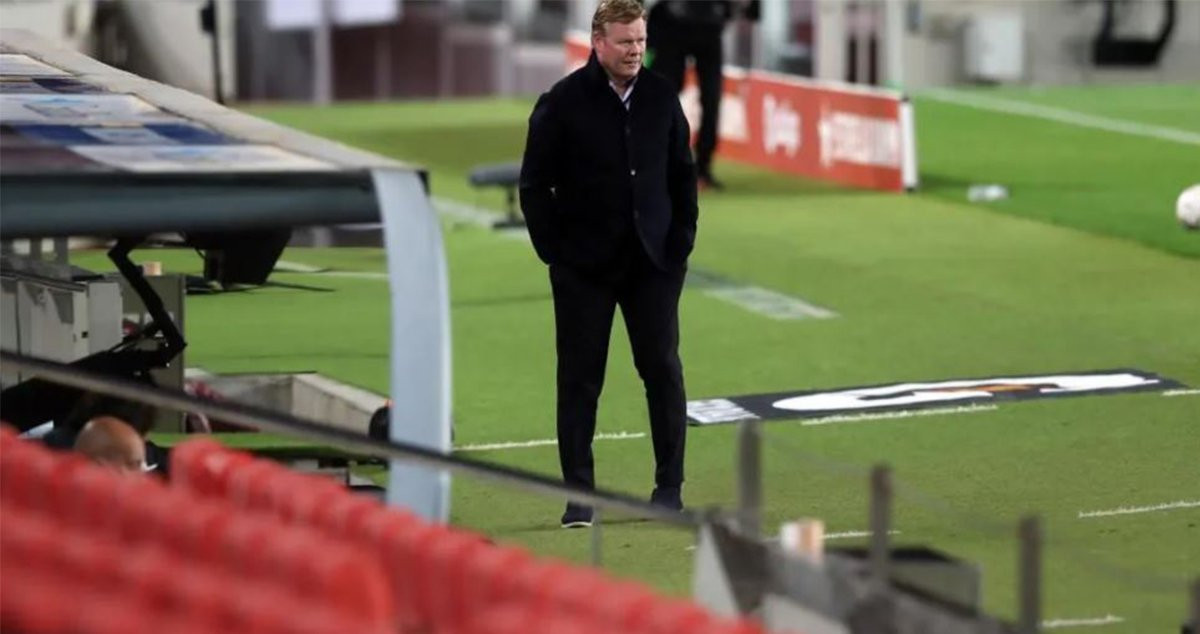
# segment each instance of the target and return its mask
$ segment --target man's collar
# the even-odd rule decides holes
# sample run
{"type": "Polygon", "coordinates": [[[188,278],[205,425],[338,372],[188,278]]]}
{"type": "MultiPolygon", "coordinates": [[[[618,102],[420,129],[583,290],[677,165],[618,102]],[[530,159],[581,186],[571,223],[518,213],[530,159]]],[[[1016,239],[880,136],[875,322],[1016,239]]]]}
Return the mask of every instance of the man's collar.
{"type": "Polygon", "coordinates": [[[639,75],[635,75],[628,83],[623,86],[619,86],[614,80],[609,79],[609,85],[621,98],[623,103],[626,102],[629,97],[631,92],[635,86],[640,75],[640,72],[639,75]]]}
{"type": "MultiPolygon", "coordinates": [[[[599,62],[594,48],[590,54],[586,67],[586,72],[590,80],[608,90],[612,90],[615,84],[607,72],[599,62]]],[[[621,90],[622,94],[634,86],[641,74],[640,70],[626,87],[621,90]]]]}
{"type": "Polygon", "coordinates": [[[586,66],[586,72],[588,76],[593,82],[607,87],[609,78],[607,73],[599,62],[594,48],[590,54],[586,66]]]}

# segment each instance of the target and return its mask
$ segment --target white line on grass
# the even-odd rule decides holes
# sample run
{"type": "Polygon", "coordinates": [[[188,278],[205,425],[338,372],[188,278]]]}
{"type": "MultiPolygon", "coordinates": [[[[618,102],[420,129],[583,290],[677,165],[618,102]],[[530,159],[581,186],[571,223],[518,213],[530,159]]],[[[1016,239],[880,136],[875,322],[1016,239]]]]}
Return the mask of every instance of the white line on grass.
{"type": "Polygon", "coordinates": [[[1148,506],[1132,507],[1126,507],[1124,506],[1113,509],[1093,511],[1080,511],[1078,515],[1079,519],[1110,516],[1164,511],[1188,508],[1193,508],[1200,507],[1200,500],[1180,500],[1178,501],[1148,506]]]}
{"type": "Polygon", "coordinates": [[[801,426],[813,426],[844,423],[862,422],[879,420],[900,419],[947,414],[969,414],[997,410],[999,406],[993,405],[972,405],[956,407],[897,411],[849,415],[835,415],[801,421],[801,426]]]}
{"type": "Polygon", "coordinates": [[[387,272],[355,271],[340,271],[317,267],[301,263],[280,260],[276,262],[274,270],[280,272],[309,275],[317,275],[327,277],[337,277],[378,280],[389,280],[387,272]]]}
{"type": "Polygon", "coordinates": [[[922,92],[921,96],[942,102],[1011,114],[1028,116],[1077,126],[1200,146],[1200,134],[1186,130],[1088,114],[1067,109],[1041,105],[1015,100],[996,98],[943,89],[937,89],[922,92]]]}
{"type": "MultiPolygon", "coordinates": [[[[836,423],[905,418],[953,413],[974,413],[995,410],[996,405],[976,406],[961,407],[868,414],[849,416],[834,416],[803,421],[801,425],[820,425],[836,423]]],[[[463,452],[514,449],[557,445],[556,439],[538,439],[538,440],[466,445],[455,447],[454,451],[463,452]]],[[[646,437],[646,432],[617,432],[613,433],[602,433],[595,436],[595,440],[616,440],[637,439],[646,437]]],[[[839,534],[826,535],[827,539],[832,537],[839,534]]]]}
{"type": "Polygon", "coordinates": [[[317,274],[326,277],[338,277],[362,279],[367,279],[385,281],[389,279],[388,274],[384,272],[343,271],[328,271],[317,274]]]}
{"type": "Polygon", "coordinates": [[[361,279],[383,281],[387,281],[389,278],[387,273],[383,272],[357,271],[339,271],[322,270],[313,272],[297,271],[284,271],[301,275],[311,275],[323,277],[335,277],[355,279],[361,279]]]}
{"type": "Polygon", "coordinates": [[[484,227],[490,228],[494,223],[502,218],[502,214],[479,207],[440,197],[433,197],[432,201],[435,209],[438,213],[457,220],[484,227]]]}
{"type": "MultiPolygon", "coordinates": [[[[829,533],[825,534],[824,539],[829,540],[868,537],[872,535],[872,532],[867,530],[854,530],[850,531],[846,531],[829,533]]],[[[887,535],[898,535],[902,533],[898,530],[889,530],[887,535]]]]}
{"type": "Polygon", "coordinates": [[[1162,392],[1162,396],[1166,397],[1187,396],[1191,396],[1200,395],[1200,389],[1175,389],[1162,392]]]}
{"type": "Polygon", "coordinates": [[[1124,622],[1123,618],[1110,614],[1103,617],[1093,618],[1071,618],[1044,620],[1041,625],[1045,629],[1050,629],[1076,627],[1086,627],[1110,625],[1124,622]]]}
{"type": "MultiPolygon", "coordinates": [[[[483,444],[474,444],[455,447],[454,452],[484,451],[549,446],[557,445],[557,439],[542,439],[538,440],[483,444]]],[[[603,433],[595,435],[594,440],[619,440],[645,438],[646,432],[617,432],[615,433],[603,433]]]]}
{"type": "MultiPolygon", "coordinates": [[[[811,318],[826,319],[838,316],[836,312],[769,289],[732,283],[722,282],[703,289],[705,294],[758,314],[780,320],[811,318]]],[[[503,219],[503,215],[495,211],[448,199],[435,197],[432,202],[438,213],[455,220],[482,227],[490,228],[503,219]]],[[[528,234],[523,228],[498,232],[503,236],[528,240],[528,234]]],[[[694,269],[689,276],[689,281],[694,277],[716,277],[694,269]]]]}
{"type": "MultiPolygon", "coordinates": [[[[829,533],[824,534],[824,540],[832,540],[867,537],[871,536],[872,532],[867,530],[852,530],[848,531],[829,533]]],[[[898,535],[902,533],[898,530],[889,530],[888,535],[898,535]]],[[[696,549],[695,545],[685,546],[685,550],[691,551],[696,549]]],[[[767,540],[771,542],[779,542],[778,537],[767,540]]]]}
{"type": "Polygon", "coordinates": [[[755,286],[730,286],[717,288],[707,288],[703,290],[705,294],[738,306],[744,309],[773,319],[786,320],[811,318],[826,319],[838,317],[836,312],[775,291],[755,286]]]}
{"type": "Polygon", "coordinates": [[[300,263],[282,260],[278,260],[274,266],[274,271],[296,273],[320,273],[328,270],[323,268],[300,263]]]}

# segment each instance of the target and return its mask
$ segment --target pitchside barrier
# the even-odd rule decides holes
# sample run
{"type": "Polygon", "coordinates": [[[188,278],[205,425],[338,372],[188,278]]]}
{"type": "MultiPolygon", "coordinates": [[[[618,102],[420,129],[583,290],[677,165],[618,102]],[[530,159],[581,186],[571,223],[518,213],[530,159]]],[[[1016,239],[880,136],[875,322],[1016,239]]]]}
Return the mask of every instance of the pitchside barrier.
{"type": "MultiPolygon", "coordinates": [[[[492,618],[503,619],[505,632],[752,633],[865,634],[884,622],[896,634],[1012,634],[1020,630],[980,612],[978,605],[955,607],[929,595],[941,582],[915,590],[904,578],[917,579],[890,545],[891,483],[885,468],[871,478],[871,543],[869,557],[831,551],[815,560],[789,553],[762,537],[760,422],[742,421],[738,441],[738,520],[717,510],[672,512],[616,492],[575,490],[547,477],[394,441],[390,442],[256,407],[210,400],[54,362],[0,350],[0,361],[7,367],[63,385],[174,410],[190,411],[271,432],[290,434],[432,469],[450,471],[596,507],[592,554],[598,563],[601,511],[657,520],[696,533],[693,602],[666,599],[636,583],[618,582],[594,570],[537,558],[523,550],[493,545],[479,535],[421,519],[414,514],[355,495],[318,476],[302,474],[206,440],[190,441],[175,449],[170,486],[139,478],[119,483],[80,459],[55,455],[7,433],[0,455],[4,534],[13,518],[33,512],[46,520],[25,533],[72,532],[18,548],[22,556],[38,565],[17,573],[7,553],[0,557],[4,578],[36,581],[42,590],[75,578],[76,565],[49,559],[45,549],[90,535],[119,542],[119,552],[136,552],[140,566],[129,570],[109,556],[77,564],[99,576],[81,589],[95,605],[127,596],[129,610],[146,609],[165,619],[183,607],[192,615],[220,609],[223,619],[280,619],[278,610],[262,616],[244,601],[213,593],[242,574],[274,588],[255,592],[290,595],[335,618],[359,619],[361,632],[377,626],[400,632],[492,632],[492,618]],[[163,593],[153,588],[181,565],[179,559],[208,565],[212,574],[163,593]],[[124,582],[134,585],[128,593],[112,592],[124,582]]],[[[1039,600],[1037,538],[1024,541],[1022,622],[1035,632],[1039,600]]],[[[22,593],[0,604],[0,621],[11,618],[22,626],[55,617],[37,593],[22,593]]],[[[15,628],[27,632],[108,630],[63,627],[15,628]]],[[[936,562],[937,578],[965,578],[936,562]]],[[[291,631],[286,624],[258,629],[240,626],[237,631],[291,631]]],[[[153,631],[154,622],[140,623],[130,631],[153,631]]]]}
{"type": "MultiPolygon", "coordinates": [[[[327,478],[298,472],[203,438],[186,442],[173,453],[171,483],[120,477],[70,454],[53,453],[0,427],[0,565],[5,591],[0,597],[0,632],[114,632],[105,616],[121,615],[119,631],[417,632],[439,634],[571,632],[876,634],[1030,634],[1052,624],[1121,622],[1120,618],[1042,620],[1041,593],[1043,535],[1039,519],[1025,516],[1017,526],[958,515],[945,502],[894,482],[887,466],[870,471],[868,548],[825,548],[822,523],[804,520],[777,540],[763,538],[763,449],[854,481],[866,474],[859,467],[831,462],[777,436],[765,439],[762,421],[740,420],[736,443],[737,513],[669,511],[619,493],[575,490],[544,476],[365,435],[238,403],[212,401],[64,364],[0,351],[0,364],[48,381],[178,411],[188,411],[430,468],[483,478],[518,489],[596,507],[592,556],[598,565],[601,510],[651,519],[696,532],[692,602],[664,598],[640,584],[617,581],[597,571],[549,560],[351,493],[327,478]],[[891,544],[893,499],[903,499],[997,540],[1017,538],[1017,624],[1002,622],[982,611],[977,567],[923,546],[899,547],[891,544]],[[56,599],[64,588],[85,611],[63,611],[56,599]]],[[[1137,589],[1173,593],[1182,585],[1177,578],[1134,573],[1075,548],[1070,559],[1100,574],[1135,580],[1137,589]]],[[[1191,586],[1191,628],[1200,625],[1200,578],[1191,586]]]]}
{"type": "Polygon", "coordinates": [[[435,523],[349,492],[327,478],[294,472],[279,464],[202,439],[190,441],[176,448],[170,485],[151,477],[124,477],[72,453],[59,453],[0,428],[0,554],[6,586],[0,598],[0,629],[28,634],[129,632],[392,633],[482,634],[499,631],[524,633],[757,634],[764,630],[751,621],[721,618],[690,602],[664,597],[639,584],[617,581],[589,568],[540,559],[521,549],[492,544],[482,536],[435,523]],[[75,609],[63,610],[60,599],[67,590],[75,609]]]}
{"type": "MultiPolygon", "coordinates": [[[[806,79],[776,73],[725,67],[719,129],[718,156],[808,178],[831,181],[855,187],[888,191],[912,191],[918,184],[916,148],[912,103],[899,91],[806,79]]],[[[565,38],[568,73],[586,63],[592,47],[585,33],[571,32],[565,38]]],[[[689,69],[680,99],[694,134],[700,118],[698,85],[694,73],[689,69]]]]}

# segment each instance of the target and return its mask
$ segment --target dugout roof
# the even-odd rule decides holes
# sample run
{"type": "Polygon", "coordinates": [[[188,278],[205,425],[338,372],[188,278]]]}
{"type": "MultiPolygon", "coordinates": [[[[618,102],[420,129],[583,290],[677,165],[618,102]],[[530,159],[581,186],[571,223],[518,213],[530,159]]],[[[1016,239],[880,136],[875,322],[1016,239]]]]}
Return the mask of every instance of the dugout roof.
{"type": "Polygon", "coordinates": [[[72,50],[58,47],[26,31],[0,28],[0,234],[7,238],[40,236],[145,234],[170,231],[235,230],[254,227],[378,222],[380,213],[371,170],[407,171],[426,178],[417,168],[267,122],[225,107],[200,96],[110,67],[72,50]]]}

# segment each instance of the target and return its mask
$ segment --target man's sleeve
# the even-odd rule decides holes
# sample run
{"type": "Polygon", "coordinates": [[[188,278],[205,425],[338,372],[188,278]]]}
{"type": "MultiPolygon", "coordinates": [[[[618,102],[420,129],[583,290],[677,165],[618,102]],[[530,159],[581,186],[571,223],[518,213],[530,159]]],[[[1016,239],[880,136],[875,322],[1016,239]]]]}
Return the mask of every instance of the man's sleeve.
{"type": "Polygon", "coordinates": [[[529,119],[527,139],[520,174],[520,202],[532,243],[538,256],[543,262],[550,264],[557,260],[559,219],[555,191],[560,182],[562,158],[562,127],[550,92],[544,93],[538,100],[529,119]]]}
{"type": "Polygon", "coordinates": [[[668,190],[671,198],[672,212],[672,220],[667,239],[667,256],[674,262],[683,264],[693,249],[696,235],[698,214],[696,169],[690,146],[690,130],[687,120],[677,99],[673,99],[674,103],[671,129],[669,134],[668,173],[668,190]]]}

